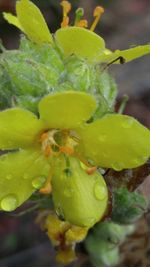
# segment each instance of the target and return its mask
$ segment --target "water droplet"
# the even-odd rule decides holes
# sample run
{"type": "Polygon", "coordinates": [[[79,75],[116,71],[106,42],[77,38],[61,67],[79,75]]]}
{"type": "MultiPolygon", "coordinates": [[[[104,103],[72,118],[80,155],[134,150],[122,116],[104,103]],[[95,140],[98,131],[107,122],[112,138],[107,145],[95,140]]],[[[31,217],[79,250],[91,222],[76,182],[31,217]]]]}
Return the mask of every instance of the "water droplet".
{"type": "Polygon", "coordinates": [[[104,134],[100,134],[100,137],[99,135],[98,139],[100,142],[104,142],[106,139],[106,135],[104,134]]]}
{"type": "Polygon", "coordinates": [[[11,180],[13,178],[12,174],[8,174],[7,176],[6,174],[6,179],[9,180],[11,180]]]}
{"type": "Polygon", "coordinates": [[[86,223],[85,226],[91,226],[95,224],[95,218],[90,217],[86,219],[86,223]]]}
{"type": "Polygon", "coordinates": [[[57,216],[61,219],[59,220],[64,220],[65,219],[63,210],[60,205],[58,207],[57,205],[56,212],[57,216]]]}
{"type": "Polygon", "coordinates": [[[1,205],[2,210],[7,211],[12,211],[17,208],[18,204],[18,202],[17,198],[13,195],[8,195],[2,199],[0,203],[1,205]]]}
{"type": "Polygon", "coordinates": [[[32,181],[32,185],[35,189],[39,189],[43,186],[46,181],[46,177],[45,176],[41,176],[37,178],[32,181]]]}
{"type": "Polygon", "coordinates": [[[24,178],[25,180],[29,178],[29,176],[26,172],[23,176],[23,180],[24,178]]]}
{"type": "Polygon", "coordinates": [[[64,191],[64,195],[67,197],[71,197],[73,194],[74,190],[70,188],[66,188],[64,191]]]}
{"type": "Polygon", "coordinates": [[[130,118],[125,118],[122,124],[122,127],[125,128],[130,128],[132,125],[134,121],[133,118],[132,118],[128,117],[130,118]]]}
{"type": "Polygon", "coordinates": [[[123,169],[123,165],[119,162],[117,163],[113,163],[111,166],[111,168],[115,170],[116,171],[121,171],[123,169]]]}
{"type": "Polygon", "coordinates": [[[98,182],[97,181],[94,187],[94,194],[96,198],[96,199],[100,200],[104,200],[107,196],[107,190],[106,186],[101,184],[98,182]]]}

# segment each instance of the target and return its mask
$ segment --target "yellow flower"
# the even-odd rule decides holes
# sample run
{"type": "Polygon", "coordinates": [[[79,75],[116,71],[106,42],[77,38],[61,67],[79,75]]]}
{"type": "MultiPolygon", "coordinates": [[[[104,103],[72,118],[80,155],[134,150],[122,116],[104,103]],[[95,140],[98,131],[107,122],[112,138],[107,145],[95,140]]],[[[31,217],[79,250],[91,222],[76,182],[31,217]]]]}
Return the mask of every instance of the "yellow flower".
{"type": "Polygon", "coordinates": [[[36,43],[40,44],[45,43],[50,43],[59,46],[65,57],[74,54],[82,58],[84,58],[94,63],[101,63],[115,61],[115,63],[120,63],[120,59],[121,59],[127,62],[142,56],[150,53],[150,45],[144,45],[131,48],[123,51],[117,50],[113,52],[106,48],[105,49],[105,44],[104,39],[95,33],[93,31],[101,16],[104,11],[102,7],[96,7],[93,14],[95,19],[92,25],[89,30],[79,26],[87,26],[86,20],[80,20],[80,16],[83,16],[80,8],[78,13],[77,11],[75,22],[75,26],[68,26],[69,22],[68,14],[70,10],[70,4],[66,1],[62,1],[63,11],[63,17],[62,28],[57,30],[53,37],[48,28],[43,16],[40,11],[31,1],[27,0],[21,0],[16,2],[16,9],[17,17],[9,13],[4,13],[4,16],[7,21],[17,27],[27,35],[29,39],[36,43]]]}

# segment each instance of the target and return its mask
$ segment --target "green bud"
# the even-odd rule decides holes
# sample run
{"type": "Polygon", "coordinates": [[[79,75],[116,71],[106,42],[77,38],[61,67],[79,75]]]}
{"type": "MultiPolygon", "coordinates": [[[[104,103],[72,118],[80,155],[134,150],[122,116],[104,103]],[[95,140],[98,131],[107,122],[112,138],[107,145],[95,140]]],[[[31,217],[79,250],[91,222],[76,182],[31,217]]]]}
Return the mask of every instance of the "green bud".
{"type": "Polygon", "coordinates": [[[96,170],[93,174],[89,175],[86,172],[81,166],[80,161],[73,157],[69,157],[69,167],[68,165],[68,161],[63,155],[55,160],[55,171],[52,180],[53,195],[53,199],[55,207],[57,213],[67,221],[73,224],[78,226],[82,226],[91,227],[102,218],[106,210],[108,201],[108,194],[107,187],[103,178],[96,170]]]}

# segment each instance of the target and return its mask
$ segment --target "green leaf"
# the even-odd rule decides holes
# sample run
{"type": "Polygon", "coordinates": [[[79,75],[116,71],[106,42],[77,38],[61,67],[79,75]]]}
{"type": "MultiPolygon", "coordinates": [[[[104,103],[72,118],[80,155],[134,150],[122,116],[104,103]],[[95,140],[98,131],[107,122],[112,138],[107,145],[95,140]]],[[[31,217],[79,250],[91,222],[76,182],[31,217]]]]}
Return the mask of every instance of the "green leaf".
{"type": "Polygon", "coordinates": [[[31,59],[36,62],[41,63],[47,67],[53,68],[57,73],[61,74],[64,69],[64,64],[59,53],[56,48],[51,45],[52,44],[44,43],[40,45],[37,44],[32,42],[23,36],[21,39],[20,46],[19,50],[25,54],[26,54],[26,58],[31,59]]]}
{"type": "Polygon", "coordinates": [[[34,114],[26,110],[21,109],[17,108],[11,108],[13,109],[8,109],[1,112],[0,113],[0,149],[9,149],[24,148],[35,144],[33,143],[38,141],[39,134],[43,126],[41,122],[37,118],[34,114]]]}
{"type": "Polygon", "coordinates": [[[115,169],[117,171],[124,169],[137,167],[145,163],[150,155],[150,134],[149,130],[142,125],[135,119],[129,116],[117,114],[111,114],[103,117],[99,120],[87,125],[86,124],[84,128],[77,130],[81,138],[81,142],[80,149],[83,154],[88,158],[94,161],[94,164],[103,167],[115,169]]]}
{"type": "Polygon", "coordinates": [[[125,188],[122,188],[115,190],[113,197],[113,203],[112,220],[118,223],[125,224],[133,223],[134,222],[140,218],[147,209],[148,205],[148,204],[145,198],[140,194],[136,192],[130,192],[125,188]]]}
{"type": "Polygon", "coordinates": [[[68,27],[62,28],[56,31],[55,36],[56,43],[64,53],[65,57],[67,57],[73,54],[74,54],[79,57],[84,58],[92,62],[96,62],[100,61],[98,59],[103,52],[105,48],[105,44],[103,39],[98,35],[91,31],[83,28],[72,26],[74,27],[68,27]]]}
{"type": "Polygon", "coordinates": [[[36,189],[34,186],[35,180],[41,178],[41,176],[47,178],[48,173],[49,169],[49,165],[42,154],[41,155],[41,150],[22,150],[6,154],[0,157],[0,189],[1,187],[0,194],[0,209],[7,211],[11,211],[14,210],[30,197],[31,195],[36,189]]]}
{"type": "Polygon", "coordinates": [[[71,128],[70,129],[78,127],[83,124],[83,122],[89,119],[94,111],[96,107],[96,102],[94,98],[90,95],[85,93],[72,91],[68,91],[66,92],[58,93],[53,95],[49,95],[45,97],[40,101],[39,106],[39,111],[41,119],[46,123],[47,127],[54,128],[67,129],[71,128]]]}

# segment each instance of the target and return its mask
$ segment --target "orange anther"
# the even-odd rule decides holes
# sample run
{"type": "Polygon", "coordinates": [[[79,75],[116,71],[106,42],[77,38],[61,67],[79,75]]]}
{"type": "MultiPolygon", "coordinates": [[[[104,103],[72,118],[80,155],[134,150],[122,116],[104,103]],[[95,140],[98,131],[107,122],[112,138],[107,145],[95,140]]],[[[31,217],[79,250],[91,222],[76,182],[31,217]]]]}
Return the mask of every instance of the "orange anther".
{"type": "Polygon", "coordinates": [[[61,146],[59,149],[60,152],[63,153],[70,155],[72,155],[74,153],[74,149],[70,147],[65,147],[61,146]]]}
{"type": "Polygon", "coordinates": [[[101,17],[101,16],[104,12],[104,8],[100,6],[97,6],[94,11],[93,14],[93,15],[95,18],[95,19],[90,29],[92,31],[94,31],[96,26],[97,26],[98,23],[101,17]]]}
{"type": "Polygon", "coordinates": [[[47,184],[39,190],[40,193],[45,194],[50,194],[52,191],[52,187],[50,182],[47,182],[49,183],[45,183],[47,184]]]}
{"type": "Polygon", "coordinates": [[[69,17],[67,16],[71,9],[71,4],[67,1],[63,1],[62,0],[61,5],[63,8],[63,20],[61,24],[61,27],[65,27],[68,26],[69,22],[69,17]]]}
{"type": "Polygon", "coordinates": [[[95,165],[94,167],[88,168],[86,171],[88,175],[92,175],[97,169],[97,167],[95,165]]]}
{"type": "Polygon", "coordinates": [[[45,156],[48,157],[52,152],[51,146],[48,144],[45,149],[44,152],[45,156]]]}
{"type": "Polygon", "coordinates": [[[76,26],[84,28],[87,28],[88,27],[88,23],[87,20],[80,20],[77,24],[76,22],[76,26]]]}

